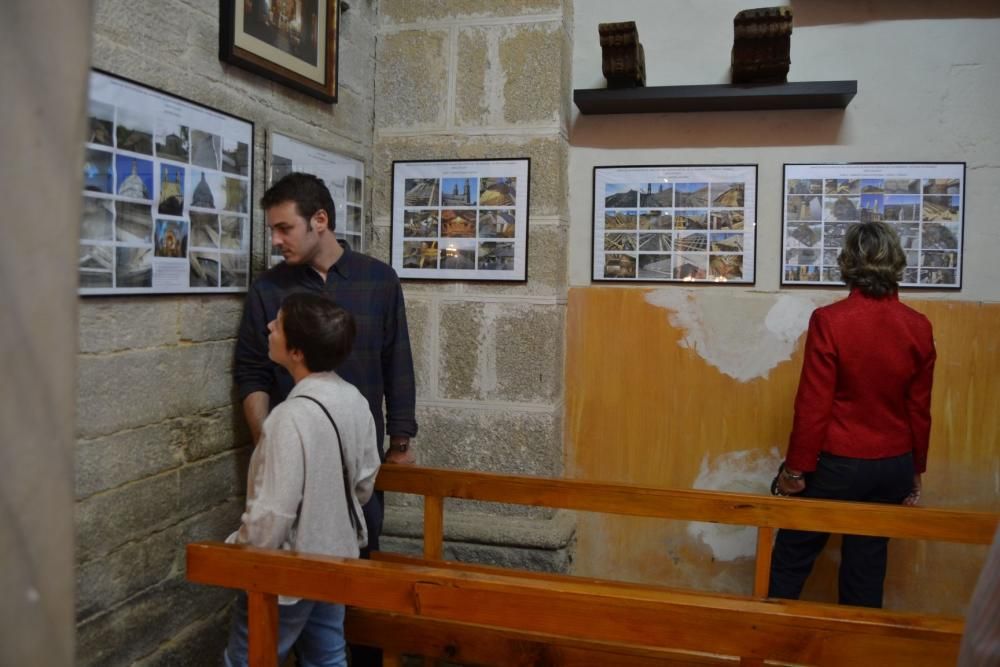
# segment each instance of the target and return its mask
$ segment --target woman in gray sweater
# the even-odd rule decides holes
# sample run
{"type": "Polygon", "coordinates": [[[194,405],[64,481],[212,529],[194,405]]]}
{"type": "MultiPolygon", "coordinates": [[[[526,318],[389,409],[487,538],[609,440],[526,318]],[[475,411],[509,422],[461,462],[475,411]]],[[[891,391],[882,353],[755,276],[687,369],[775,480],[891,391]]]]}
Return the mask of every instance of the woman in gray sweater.
{"type": "MultiPolygon", "coordinates": [[[[283,303],[277,318],[269,324],[269,358],[289,371],[296,383],[287,400],[276,406],[264,422],[263,433],[250,461],[246,507],[240,528],[226,541],[266,548],[355,558],[367,541],[365,522],[360,519],[362,506],[372,494],[379,463],[375,425],[366,400],[355,387],[338,376],[333,369],[347,356],[355,335],[355,323],[348,312],[319,295],[304,293],[290,295],[283,303]]],[[[279,665],[295,645],[299,666],[347,666],[343,630],[344,606],[301,599],[279,597],[279,665]]],[[[226,667],[247,665],[247,622],[246,599],[242,594],[237,602],[225,658],[226,667]]]]}

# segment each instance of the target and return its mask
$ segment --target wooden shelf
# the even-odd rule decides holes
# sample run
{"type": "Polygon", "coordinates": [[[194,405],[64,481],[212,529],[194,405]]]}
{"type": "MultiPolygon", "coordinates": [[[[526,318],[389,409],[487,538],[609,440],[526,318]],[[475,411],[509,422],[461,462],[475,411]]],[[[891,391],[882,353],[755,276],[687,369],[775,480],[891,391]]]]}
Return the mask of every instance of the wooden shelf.
{"type": "Polygon", "coordinates": [[[647,87],[620,89],[578,89],[574,91],[574,101],[582,114],[603,114],[758,110],[837,108],[844,109],[857,93],[857,80],[801,82],[777,84],[732,84],[647,87]]]}

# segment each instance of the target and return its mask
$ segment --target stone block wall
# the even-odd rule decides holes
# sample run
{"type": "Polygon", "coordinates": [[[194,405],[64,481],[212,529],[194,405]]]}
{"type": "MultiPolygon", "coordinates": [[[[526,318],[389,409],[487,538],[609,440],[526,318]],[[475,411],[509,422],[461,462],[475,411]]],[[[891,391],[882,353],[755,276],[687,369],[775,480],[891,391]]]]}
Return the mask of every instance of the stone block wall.
{"type": "MultiPolygon", "coordinates": [[[[243,502],[249,441],[231,379],[232,357],[243,297],[226,295],[87,298],[80,300],[76,463],[77,665],[215,665],[220,659],[232,592],[184,583],[184,545],[192,540],[221,539],[237,527],[243,502]]],[[[372,159],[376,0],[353,0],[341,19],[339,102],[329,105],[218,60],[219,3],[196,0],[125,1],[96,0],[93,66],[255,122],[253,197],[258,200],[263,191],[266,128],[273,127],[333,150],[372,159]]],[[[255,269],[263,264],[265,238],[262,215],[256,205],[253,214],[255,269]]]]}
{"type": "MultiPolygon", "coordinates": [[[[571,3],[557,0],[519,0],[515,2],[381,0],[376,58],[373,178],[373,254],[389,262],[391,212],[390,189],[393,161],[420,159],[531,158],[527,283],[522,284],[404,281],[404,288],[416,367],[419,433],[415,443],[421,465],[524,474],[560,476],[562,472],[563,348],[567,263],[566,163],[567,159],[566,104],[569,94],[571,3]]],[[[462,558],[566,570],[572,531],[549,511],[448,501],[446,517],[446,553],[462,558]],[[515,538],[532,519],[551,532],[547,556],[516,554],[534,549],[515,538]],[[509,522],[511,530],[468,532],[452,526],[484,524],[462,518],[467,511],[492,513],[491,521],[509,522]]],[[[413,548],[420,516],[406,505],[420,506],[417,499],[396,495],[388,500],[386,548],[413,548]]]]}

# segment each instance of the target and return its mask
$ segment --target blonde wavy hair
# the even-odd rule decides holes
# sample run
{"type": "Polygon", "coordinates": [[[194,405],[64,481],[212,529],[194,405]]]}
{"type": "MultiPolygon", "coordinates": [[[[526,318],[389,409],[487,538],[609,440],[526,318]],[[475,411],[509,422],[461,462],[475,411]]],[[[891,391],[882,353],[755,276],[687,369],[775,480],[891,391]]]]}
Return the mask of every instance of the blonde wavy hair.
{"type": "Polygon", "coordinates": [[[838,263],[842,278],[849,287],[859,289],[866,295],[877,298],[886,296],[896,291],[906,264],[906,257],[895,229],[884,222],[857,223],[850,226],[846,233],[844,246],[838,257],[838,263]]]}

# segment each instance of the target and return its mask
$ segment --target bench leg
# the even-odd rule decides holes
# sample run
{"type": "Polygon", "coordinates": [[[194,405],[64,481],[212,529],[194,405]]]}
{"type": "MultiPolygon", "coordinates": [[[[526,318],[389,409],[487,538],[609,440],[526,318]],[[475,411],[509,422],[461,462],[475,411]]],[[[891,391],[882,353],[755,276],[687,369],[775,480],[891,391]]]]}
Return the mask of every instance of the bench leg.
{"type": "Polygon", "coordinates": [[[248,662],[251,667],[277,667],[278,619],[278,611],[277,596],[261,593],[248,592],[248,662]]]}
{"type": "Polygon", "coordinates": [[[382,663],[383,667],[402,667],[402,654],[383,650],[383,654],[382,663]]]}

